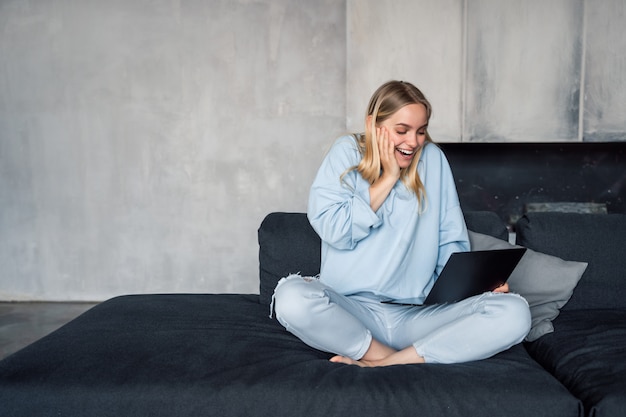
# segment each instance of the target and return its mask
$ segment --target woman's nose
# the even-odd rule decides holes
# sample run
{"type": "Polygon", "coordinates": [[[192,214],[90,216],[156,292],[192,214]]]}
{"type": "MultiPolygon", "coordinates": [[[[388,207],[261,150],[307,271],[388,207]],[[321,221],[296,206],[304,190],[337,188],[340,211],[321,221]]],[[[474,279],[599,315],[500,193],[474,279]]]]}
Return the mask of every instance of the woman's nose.
{"type": "Polygon", "coordinates": [[[417,147],[418,143],[418,135],[416,134],[412,135],[407,135],[407,137],[406,144],[414,148],[417,147]]]}

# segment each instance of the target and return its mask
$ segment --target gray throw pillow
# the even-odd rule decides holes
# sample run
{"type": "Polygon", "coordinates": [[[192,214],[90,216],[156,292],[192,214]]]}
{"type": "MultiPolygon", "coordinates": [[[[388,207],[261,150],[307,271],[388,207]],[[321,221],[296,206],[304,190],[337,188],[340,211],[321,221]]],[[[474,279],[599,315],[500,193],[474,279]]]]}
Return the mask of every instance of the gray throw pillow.
{"type": "MultiPolygon", "coordinates": [[[[508,280],[510,291],[521,295],[529,302],[532,320],[531,329],[525,340],[534,341],[545,334],[555,331],[552,322],[558,315],[560,309],[564,306],[573,294],[574,289],[585,271],[587,263],[582,262],[568,261],[528,249],[508,280]]],[[[470,244],[473,251],[482,250],[508,249],[520,246],[515,246],[503,240],[475,232],[469,231],[470,244]]]]}

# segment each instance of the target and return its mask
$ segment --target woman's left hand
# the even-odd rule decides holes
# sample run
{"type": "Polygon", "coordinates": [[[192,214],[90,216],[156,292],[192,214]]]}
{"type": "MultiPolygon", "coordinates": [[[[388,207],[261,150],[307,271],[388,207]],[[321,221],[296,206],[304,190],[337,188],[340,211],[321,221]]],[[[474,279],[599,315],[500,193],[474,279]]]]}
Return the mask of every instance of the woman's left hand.
{"type": "Polygon", "coordinates": [[[509,291],[509,287],[508,283],[505,283],[500,286],[494,289],[493,292],[502,293],[508,293],[509,291]]]}

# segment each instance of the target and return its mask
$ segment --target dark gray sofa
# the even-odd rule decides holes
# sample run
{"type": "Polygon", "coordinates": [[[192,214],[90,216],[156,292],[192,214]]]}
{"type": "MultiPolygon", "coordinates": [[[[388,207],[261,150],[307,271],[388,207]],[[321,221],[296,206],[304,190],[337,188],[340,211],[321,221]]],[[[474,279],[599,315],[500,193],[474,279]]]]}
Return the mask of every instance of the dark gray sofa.
{"type": "MultiPolygon", "coordinates": [[[[486,415],[509,416],[626,416],[626,303],[624,299],[626,284],[626,215],[531,214],[520,220],[517,231],[519,241],[530,248],[567,259],[590,262],[572,298],[554,322],[555,331],[486,360],[452,365],[410,365],[368,369],[328,362],[329,354],[309,348],[268,317],[271,292],[278,279],[293,272],[314,276],[319,270],[319,239],[302,213],[271,213],[259,228],[260,295],[228,294],[166,294],[122,296],[103,302],[58,330],[0,362],[0,416],[232,416],[463,416],[486,415]]],[[[469,230],[506,239],[507,230],[496,214],[487,212],[466,212],[469,230]]]]}
{"type": "Polygon", "coordinates": [[[554,322],[555,331],[527,345],[527,349],[533,358],[567,387],[569,391],[583,402],[587,416],[626,416],[626,215],[620,214],[601,215],[562,213],[533,213],[519,220],[517,239],[519,244],[566,259],[588,261],[589,265],[570,299],[554,322]]]}

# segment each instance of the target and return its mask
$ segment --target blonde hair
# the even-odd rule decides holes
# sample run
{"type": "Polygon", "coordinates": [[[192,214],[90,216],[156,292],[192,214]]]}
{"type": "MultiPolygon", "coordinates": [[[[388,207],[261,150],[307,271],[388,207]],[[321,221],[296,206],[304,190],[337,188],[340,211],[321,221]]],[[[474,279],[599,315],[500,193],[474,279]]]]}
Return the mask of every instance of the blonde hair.
{"type": "MultiPolygon", "coordinates": [[[[378,88],[371,97],[366,114],[366,118],[370,124],[366,126],[365,133],[354,135],[357,141],[362,158],[358,165],[350,168],[342,175],[342,179],[349,172],[355,170],[360,173],[363,178],[371,184],[375,182],[381,175],[381,165],[375,127],[390,117],[401,108],[410,104],[421,104],[425,106],[428,121],[432,113],[432,107],[421,91],[410,83],[403,81],[389,81],[378,88]]],[[[409,167],[401,169],[400,178],[407,187],[416,194],[420,207],[426,198],[424,186],[419,176],[417,168],[423,147],[419,147],[409,167]]],[[[424,145],[433,141],[426,130],[426,141],[424,145]]]]}

